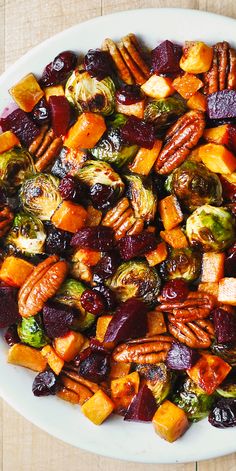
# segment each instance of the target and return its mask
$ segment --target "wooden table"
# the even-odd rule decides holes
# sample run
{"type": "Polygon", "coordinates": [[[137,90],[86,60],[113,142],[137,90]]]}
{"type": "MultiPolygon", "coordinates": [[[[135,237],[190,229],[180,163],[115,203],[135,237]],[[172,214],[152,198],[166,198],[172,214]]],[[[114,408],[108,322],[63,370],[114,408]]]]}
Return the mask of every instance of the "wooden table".
{"type": "MultiPolygon", "coordinates": [[[[137,8],[152,7],[177,7],[201,9],[231,16],[236,18],[236,0],[230,0],[135,0],[20,0],[0,0],[0,73],[31,48],[45,39],[66,28],[90,18],[118,11],[137,8]]],[[[123,462],[105,458],[79,450],[56,440],[29,423],[4,402],[0,400],[0,428],[1,432],[0,471],[61,471],[68,470],[93,471],[97,470],[110,471],[152,471],[195,471],[232,471],[236,469],[236,454],[214,460],[183,465],[146,465],[123,462]]]]}

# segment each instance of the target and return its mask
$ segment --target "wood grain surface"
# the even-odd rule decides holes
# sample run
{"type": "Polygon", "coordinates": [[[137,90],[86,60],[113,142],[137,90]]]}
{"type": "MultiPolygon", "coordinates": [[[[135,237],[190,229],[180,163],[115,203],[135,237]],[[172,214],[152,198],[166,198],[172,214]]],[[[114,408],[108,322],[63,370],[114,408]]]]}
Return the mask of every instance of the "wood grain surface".
{"type": "MultiPolygon", "coordinates": [[[[0,73],[31,48],[43,40],[68,27],[94,17],[118,11],[146,7],[176,7],[200,9],[222,14],[236,18],[236,0],[230,0],[132,0],[4,0],[0,0],[0,73]]],[[[24,419],[4,402],[0,400],[0,471],[62,471],[66,470],[93,471],[155,471],[236,471],[236,454],[214,460],[196,463],[173,465],[145,465],[118,461],[105,458],[76,449],[57,440],[44,433],[24,419]]]]}

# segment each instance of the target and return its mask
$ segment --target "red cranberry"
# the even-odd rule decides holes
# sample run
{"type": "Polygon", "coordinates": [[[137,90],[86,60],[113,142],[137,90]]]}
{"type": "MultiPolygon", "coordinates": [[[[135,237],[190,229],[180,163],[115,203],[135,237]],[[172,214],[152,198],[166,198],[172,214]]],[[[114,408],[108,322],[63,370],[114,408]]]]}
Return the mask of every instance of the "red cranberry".
{"type": "Polygon", "coordinates": [[[189,289],[188,286],[185,281],[180,279],[175,279],[177,280],[171,280],[165,283],[161,293],[162,298],[166,300],[184,301],[187,297],[189,293],[189,289]]]}
{"type": "Polygon", "coordinates": [[[236,252],[232,252],[225,260],[224,268],[225,272],[225,277],[236,277],[236,252]]]}
{"type": "Polygon", "coordinates": [[[108,251],[113,249],[115,243],[114,238],[114,234],[113,230],[109,227],[103,226],[97,226],[95,227],[87,227],[80,230],[75,234],[73,236],[71,242],[71,246],[77,248],[89,248],[94,250],[103,251],[108,251]]]}
{"type": "Polygon", "coordinates": [[[53,61],[46,66],[43,72],[42,76],[40,80],[40,85],[44,87],[58,84],[66,79],[68,75],[75,67],[77,63],[77,57],[73,52],[69,51],[65,51],[58,54],[53,61]]]}
{"type": "Polygon", "coordinates": [[[47,232],[47,237],[45,245],[45,252],[49,254],[64,254],[64,253],[70,246],[71,236],[72,238],[71,233],[58,229],[53,226],[49,226],[47,232]]]}
{"type": "Polygon", "coordinates": [[[90,289],[86,289],[81,296],[80,301],[80,302],[82,306],[86,311],[91,313],[95,315],[101,315],[104,310],[104,305],[102,297],[97,293],[94,291],[90,289]]]}
{"type": "Polygon", "coordinates": [[[121,104],[128,105],[134,104],[138,102],[142,99],[142,96],[140,91],[140,87],[136,85],[123,85],[123,87],[116,91],[116,98],[117,102],[121,104]]]}
{"type": "Polygon", "coordinates": [[[7,331],[6,331],[4,336],[5,340],[9,346],[13,346],[15,344],[20,342],[20,339],[17,332],[17,326],[18,325],[14,324],[9,327],[8,327],[7,331]]]}
{"type": "Polygon", "coordinates": [[[10,130],[14,132],[23,145],[29,147],[32,142],[39,134],[40,130],[30,118],[30,116],[21,109],[17,108],[11,113],[6,117],[0,119],[0,125],[2,128],[3,132],[10,130]]]}
{"type": "Polygon", "coordinates": [[[77,203],[80,203],[83,196],[84,190],[84,185],[75,177],[68,175],[61,180],[61,181],[59,185],[59,190],[61,195],[64,200],[69,200],[73,201],[77,203]]]}
{"type": "Polygon", "coordinates": [[[35,378],[32,387],[33,394],[38,397],[42,396],[55,395],[58,388],[58,385],[57,378],[52,370],[45,370],[47,371],[40,372],[35,378]]]}
{"type": "Polygon", "coordinates": [[[222,195],[224,200],[231,202],[236,202],[236,184],[230,182],[225,178],[221,175],[220,174],[220,179],[222,187],[222,195]]]}
{"type": "Polygon", "coordinates": [[[36,124],[37,125],[42,126],[40,125],[47,124],[50,120],[50,111],[47,103],[45,98],[43,97],[35,106],[30,114],[33,120],[36,124]]]}
{"type": "Polygon", "coordinates": [[[94,207],[97,209],[107,209],[112,206],[115,202],[117,198],[116,195],[114,188],[111,187],[100,183],[97,183],[90,187],[89,196],[92,202],[94,207]]]}
{"type": "Polygon", "coordinates": [[[89,73],[91,77],[95,77],[99,80],[101,80],[110,75],[112,75],[113,71],[113,65],[112,60],[110,55],[107,51],[103,51],[99,49],[90,49],[87,53],[84,58],[84,62],[85,70],[89,73]]]}
{"type": "Polygon", "coordinates": [[[93,336],[90,340],[90,346],[91,352],[95,352],[108,353],[107,349],[105,348],[103,344],[94,337],[93,336]]]}
{"type": "Polygon", "coordinates": [[[132,144],[136,144],[141,147],[152,149],[155,139],[155,131],[154,127],[151,123],[147,123],[144,121],[134,116],[130,116],[124,125],[121,129],[121,136],[124,141],[132,144]]]}
{"type": "Polygon", "coordinates": [[[106,279],[112,276],[115,272],[120,262],[120,258],[116,252],[112,252],[107,254],[103,256],[94,268],[93,271],[93,281],[97,283],[101,283],[106,279]]]}
{"type": "Polygon", "coordinates": [[[155,249],[157,245],[157,241],[154,234],[146,231],[145,231],[137,235],[129,235],[122,238],[119,242],[118,246],[122,259],[126,260],[126,261],[131,259],[134,257],[139,257],[143,256],[150,251],[155,249]]]}
{"type": "Polygon", "coordinates": [[[215,403],[213,408],[209,415],[208,419],[211,425],[215,427],[220,428],[235,427],[236,425],[236,399],[234,398],[221,398],[215,403]]]}
{"type": "Polygon", "coordinates": [[[166,40],[157,46],[152,52],[152,68],[155,73],[170,76],[180,72],[181,70],[179,64],[180,59],[182,54],[182,47],[170,41],[166,40]]]}
{"type": "Polygon", "coordinates": [[[97,286],[93,288],[93,290],[98,291],[103,297],[105,308],[110,311],[112,311],[116,308],[117,304],[117,300],[116,297],[115,292],[106,286],[102,284],[98,284],[97,286]]]}

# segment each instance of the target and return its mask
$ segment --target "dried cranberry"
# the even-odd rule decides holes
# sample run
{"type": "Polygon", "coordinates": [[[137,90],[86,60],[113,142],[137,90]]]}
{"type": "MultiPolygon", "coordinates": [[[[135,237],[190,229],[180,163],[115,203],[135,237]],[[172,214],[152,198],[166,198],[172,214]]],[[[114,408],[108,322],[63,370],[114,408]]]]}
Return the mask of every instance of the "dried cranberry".
{"type": "Polygon", "coordinates": [[[161,293],[162,298],[166,300],[184,301],[187,297],[189,293],[189,289],[187,284],[184,280],[178,279],[174,280],[171,280],[165,283],[161,293]]]}
{"type": "Polygon", "coordinates": [[[40,80],[40,85],[44,87],[58,84],[66,79],[68,75],[75,67],[77,63],[77,57],[73,52],[69,51],[64,51],[55,57],[53,61],[46,66],[43,72],[42,76],[40,80]]]}
{"type": "Polygon", "coordinates": [[[3,131],[7,131],[10,130],[14,132],[23,145],[29,147],[32,142],[39,134],[40,130],[30,118],[24,111],[20,109],[16,109],[5,118],[1,118],[0,123],[0,127],[1,125],[3,131]]]}
{"type": "Polygon", "coordinates": [[[236,426],[236,399],[234,398],[224,398],[217,401],[209,415],[208,419],[211,425],[218,428],[224,428],[236,426]]]}
{"type": "Polygon", "coordinates": [[[85,69],[89,74],[91,77],[95,77],[99,80],[101,80],[110,75],[112,75],[113,71],[113,65],[112,60],[110,55],[107,51],[103,51],[99,49],[90,49],[87,53],[84,58],[84,63],[85,69]]]}
{"type": "Polygon", "coordinates": [[[71,247],[82,248],[89,248],[95,250],[108,251],[113,249],[115,244],[114,239],[114,234],[113,230],[109,227],[103,226],[98,226],[94,227],[87,227],[80,230],[75,234],[73,236],[71,242],[71,247]]]}
{"type": "Polygon", "coordinates": [[[45,370],[47,371],[40,372],[35,378],[33,382],[32,389],[33,394],[38,397],[42,396],[55,395],[57,391],[58,383],[58,382],[57,378],[52,370],[45,370]]]}
{"type": "Polygon", "coordinates": [[[88,348],[88,354],[89,355],[85,356],[86,351],[82,352],[82,357],[78,369],[78,373],[84,378],[97,383],[104,381],[107,377],[110,371],[110,355],[106,353],[102,352],[92,352],[90,348],[88,348]]]}
{"type": "Polygon", "coordinates": [[[57,137],[62,136],[60,135],[65,136],[70,124],[70,109],[71,111],[70,105],[66,97],[64,96],[50,96],[49,100],[50,112],[52,120],[52,126],[54,134],[57,137]]]}
{"type": "Polygon", "coordinates": [[[143,421],[147,422],[151,421],[157,409],[157,405],[154,397],[151,391],[146,384],[143,384],[137,394],[133,399],[131,403],[128,408],[127,412],[125,413],[124,420],[131,421],[143,421]]]}
{"type": "Polygon", "coordinates": [[[128,235],[120,239],[118,246],[122,259],[126,260],[126,261],[131,259],[134,257],[139,257],[143,256],[147,253],[155,249],[157,245],[157,241],[154,234],[146,231],[145,231],[137,235],[128,235]]]}
{"type": "Polygon", "coordinates": [[[166,40],[157,46],[152,52],[152,68],[155,73],[163,75],[171,76],[181,72],[180,68],[179,63],[182,53],[182,47],[170,41],[166,40]]]}
{"type": "Polygon", "coordinates": [[[190,368],[195,364],[199,357],[199,355],[197,351],[179,342],[173,342],[169,351],[168,352],[166,360],[167,367],[174,370],[186,370],[190,368]]]}
{"type": "Polygon", "coordinates": [[[0,286],[0,328],[4,328],[9,326],[19,320],[18,304],[17,297],[18,290],[16,288],[9,286],[0,286]]]}
{"type": "Polygon", "coordinates": [[[155,139],[155,132],[154,127],[151,123],[147,123],[144,121],[134,116],[130,116],[124,125],[121,129],[121,136],[124,141],[133,144],[137,144],[137,145],[145,148],[152,149],[155,139]]]}
{"type": "Polygon", "coordinates": [[[224,309],[219,308],[215,308],[211,313],[213,320],[216,337],[217,341],[220,343],[231,343],[236,342],[236,315],[224,310],[224,309]]]}
{"type": "Polygon", "coordinates": [[[50,112],[49,107],[47,103],[45,98],[43,97],[35,106],[30,114],[30,115],[32,119],[36,124],[37,125],[42,126],[40,125],[47,124],[50,120],[50,112]]]}
{"type": "Polygon", "coordinates": [[[113,311],[117,305],[117,301],[115,293],[111,289],[106,286],[102,284],[100,284],[93,288],[93,290],[97,291],[103,295],[104,303],[106,309],[110,311],[113,311]]]}
{"type": "Polygon", "coordinates": [[[128,105],[134,104],[140,101],[142,98],[140,87],[136,85],[126,85],[128,84],[121,86],[123,87],[116,91],[116,98],[117,102],[121,104],[128,105]]]}
{"type": "Polygon", "coordinates": [[[5,340],[9,346],[13,346],[15,344],[20,342],[20,339],[18,335],[17,329],[17,325],[15,324],[14,324],[9,327],[8,327],[7,331],[6,331],[4,336],[5,340]]]}
{"type": "Polygon", "coordinates": [[[104,305],[102,297],[97,293],[94,291],[90,289],[86,289],[82,294],[80,300],[80,302],[82,306],[86,311],[96,315],[102,314],[104,310],[104,305]]]}
{"type": "Polygon", "coordinates": [[[84,189],[84,185],[77,179],[73,176],[67,175],[61,181],[59,185],[59,190],[61,195],[64,200],[70,200],[75,202],[76,203],[80,203],[83,198],[84,189]]]}
{"type": "Polygon", "coordinates": [[[97,209],[107,209],[112,206],[115,202],[117,198],[116,193],[113,187],[99,183],[96,183],[90,187],[89,194],[89,196],[92,202],[94,207],[97,209]]]}
{"type": "Polygon", "coordinates": [[[90,340],[90,346],[91,352],[95,352],[108,353],[106,348],[104,347],[103,343],[102,343],[95,338],[93,336],[90,340]]]}
{"type": "Polygon", "coordinates": [[[50,301],[44,306],[43,311],[43,321],[46,332],[49,338],[53,338],[60,337],[67,334],[76,316],[75,310],[69,306],[56,302],[50,301]]]}
{"type": "Polygon", "coordinates": [[[236,277],[236,252],[235,252],[233,253],[232,253],[225,259],[224,270],[225,277],[236,277]]]}
{"type": "Polygon", "coordinates": [[[53,226],[49,226],[47,229],[47,237],[45,245],[45,249],[46,253],[51,254],[63,254],[69,247],[70,249],[70,243],[72,235],[68,232],[58,229],[53,226]]]}
{"type": "Polygon", "coordinates": [[[97,283],[102,283],[104,279],[105,280],[110,277],[114,274],[118,267],[120,262],[120,258],[116,252],[112,252],[103,256],[94,268],[93,271],[93,281],[97,283]]]}

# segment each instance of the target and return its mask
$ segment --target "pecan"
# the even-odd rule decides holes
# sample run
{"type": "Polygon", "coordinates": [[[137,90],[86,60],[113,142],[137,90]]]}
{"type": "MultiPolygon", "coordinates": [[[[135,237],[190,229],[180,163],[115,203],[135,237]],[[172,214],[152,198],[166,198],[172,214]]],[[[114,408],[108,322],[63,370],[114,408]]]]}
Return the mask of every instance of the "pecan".
{"type": "Polygon", "coordinates": [[[156,311],[164,312],[172,314],[175,319],[185,323],[190,321],[199,319],[203,319],[209,316],[210,312],[215,306],[216,301],[214,296],[208,293],[197,291],[199,292],[190,292],[186,300],[182,302],[176,302],[172,301],[162,302],[164,298],[160,297],[158,299],[161,304],[157,306],[156,311]]]}
{"type": "Polygon", "coordinates": [[[67,275],[68,266],[66,261],[60,261],[58,256],[54,255],[49,257],[37,266],[26,280],[19,292],[18,304],[20,313],[22,317],[29,317],[37,314],[43,307],[46,301],[54,295],[67,275]]]}
{"type": "Polygon", "coordinates": [[[64,371],[62,375],[60,377],[61,382],[66,389],[70,391],[72,391],[78,395],[78,403],[81,405],[94,395],[93,394],[99,389],[99,388],[97,384],[88,381],[81,377],[77,374],[73,372],[65,371],[64,371]]]}
{"type": "Polygon", "coordinates": [[[10,210],[7,206],[0,209],[0,237],[4,236],[8,231],[10,227],[14,217],[13,213],[10,210]]]}
{"type": "Polygon", "coordinates": [[[39,134],[29,147],[29,151],[36,156],[37,160],[35,165],[36,169],[40,172],[44,170],[47,166],[51,164],[52,162],[57,156],[63,146],[63,142],[61,137],[55,137],[52,129],[48,129],[48,126],[43,126],[39,134]]]}
{"type": "Polygon", "coordinates": [[[165,360],[167,353],[171,346],[173,339],[171,336],[165,335],[157,335],[147,338],[143,338],[132,340],[122,344],[118,345],[113,352],[112,357],[117,362],[121,362],[128,363],[133,362],[141,364],[152,364],[160,362],[165,360]]]}
{"type": "Polygon", "coordinates": [[[214,334],[214,329],[212,323],[208,320],[202,319],[191,322],[185,323],[178,320],[173,316],[169,314],[168,319],[168,329],[171,334],[177,339],[181,342],[192,348],[207,348],[211,345],[214,334]]]}
{"type": "Polygon", "coordinates": [[[115,232],[115,237],[117,241],[126,235],[138,234],[143,231],[144,223],[142,219],[138,219],[134,216],[134,212],[132,208],[128,199],[125,197],[119,201],[117,205],[107,212],[105,216],[102,221],[102,225],[112,227],[115,232]]]}
{"type": "Polygon", "coordinates": [[[211,67],[208,72],[203,74],[204,90],[204,94],[209,94],[226,89],[236,89],[236,51],[232,48],[229,45],[226,41],[217,43],[213,47],[213,59],[211,67]]]}
{"type": "Polygon", "coordinates": [[[182,163],[188,156],[192,148],[196,145],[203,133],[205,125],[204,113],[195,110],[186,113],[181,117],[177,121],[170,129],[167,133],[165,138],[164,145],[157,159],[155,166],[156,172],[162,174],[169,174],[182,163]]]}

